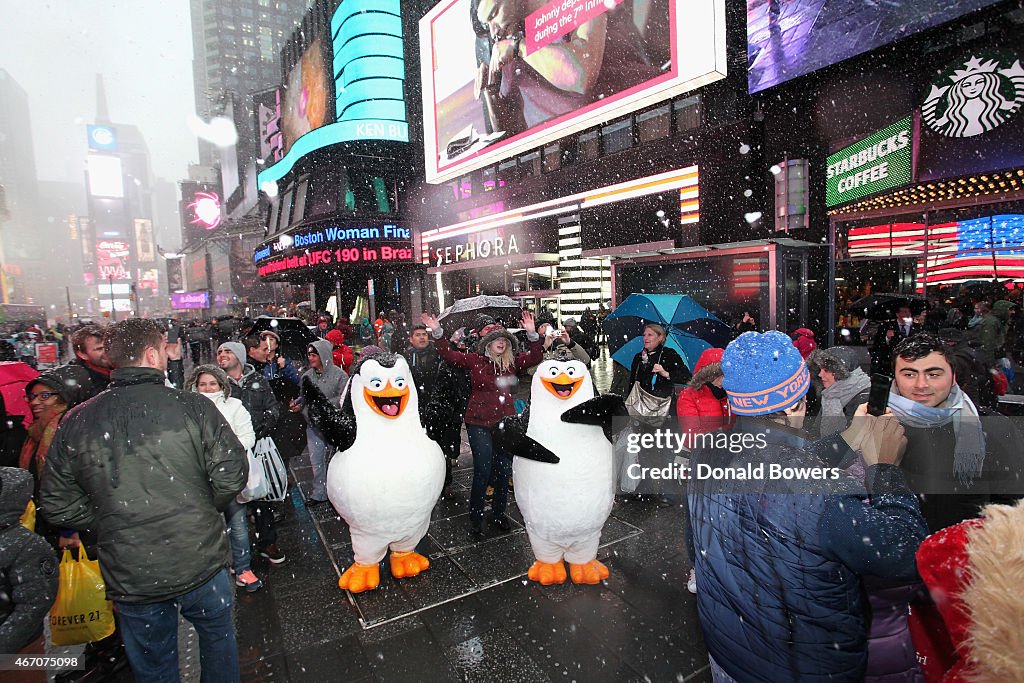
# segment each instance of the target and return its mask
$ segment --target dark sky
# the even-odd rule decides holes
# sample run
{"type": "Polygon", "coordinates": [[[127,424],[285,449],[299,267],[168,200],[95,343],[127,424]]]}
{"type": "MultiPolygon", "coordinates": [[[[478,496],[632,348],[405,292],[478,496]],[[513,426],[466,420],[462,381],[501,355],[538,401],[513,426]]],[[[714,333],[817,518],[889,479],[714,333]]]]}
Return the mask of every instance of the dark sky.
{"type": "Polygon", "coordinates": [[[38,177],[42,180],[82,181],[86,146],[85,125],[95,118],[95,74],[103,73],[112,121],[138,125],[148,143],[154,175],[172,180],[187,177],[187,163],[197,161],[196,138],[189,130],[187,117],[194,112],[191,29],[188,0],[0,0],[0,12],[4,25],[0,47],[0,64],[28,93],[38,177]]]}

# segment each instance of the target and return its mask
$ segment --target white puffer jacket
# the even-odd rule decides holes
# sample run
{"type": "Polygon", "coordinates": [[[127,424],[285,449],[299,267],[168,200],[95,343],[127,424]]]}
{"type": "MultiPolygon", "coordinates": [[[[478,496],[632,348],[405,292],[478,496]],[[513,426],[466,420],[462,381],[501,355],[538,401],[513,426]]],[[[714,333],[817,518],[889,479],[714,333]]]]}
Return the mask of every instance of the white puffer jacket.
{"type": "Polygon", "coordinates": [[[213,393],[198,392],[202,395],[212,400],[228,422],[236,436],[246,450],[250,450],[254,447],[256,439],[250,415],[243,404],[239,399],[231,397],[225,398],[224,391],[213,393]]]}

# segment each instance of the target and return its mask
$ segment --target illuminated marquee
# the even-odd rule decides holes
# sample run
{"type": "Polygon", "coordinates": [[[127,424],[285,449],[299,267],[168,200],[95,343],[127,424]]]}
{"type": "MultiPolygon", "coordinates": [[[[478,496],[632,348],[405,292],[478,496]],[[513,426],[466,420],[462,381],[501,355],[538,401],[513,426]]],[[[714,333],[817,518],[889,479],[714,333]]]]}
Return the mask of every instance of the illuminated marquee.
{"type": "Polygon", "coordinates": [[[328,267],[336,268],[340,266],[371,265],[376,263],[413,264],[419,260],[414,248],[412,229],[392,224],[350,226],[323,224],[281,236],[276,240],[259,245],[252,254],[260,277],[288,272],[313,271],[328,267]]]}

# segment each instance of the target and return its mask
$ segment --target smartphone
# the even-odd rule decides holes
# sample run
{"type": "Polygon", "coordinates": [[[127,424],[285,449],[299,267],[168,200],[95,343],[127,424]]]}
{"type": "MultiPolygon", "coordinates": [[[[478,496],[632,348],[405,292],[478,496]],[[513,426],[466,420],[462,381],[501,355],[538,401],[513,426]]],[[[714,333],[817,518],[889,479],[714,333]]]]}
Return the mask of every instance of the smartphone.
{"type": "Polygon", "coordinates": [[[887,409],[893,378],[887,375],[879,373],[874,373],[871,377],[871,384],[868,402],[868,414],[875,416],[883,415],[887,409]]]}
{"type": "Polygon", "coordinates": [[[167,338],[167,342],[171,344],[177,343],[180,339],[181,327],[177,325],[170,325],[168,328],[167,338]]]}

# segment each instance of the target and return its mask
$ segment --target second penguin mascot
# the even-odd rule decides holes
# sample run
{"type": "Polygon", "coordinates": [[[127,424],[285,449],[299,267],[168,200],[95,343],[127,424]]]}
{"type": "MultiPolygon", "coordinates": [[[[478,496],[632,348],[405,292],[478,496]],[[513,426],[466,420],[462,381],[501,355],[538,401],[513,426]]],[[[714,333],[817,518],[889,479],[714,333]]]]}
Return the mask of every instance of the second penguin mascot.
{"type": "Polygon", "coordinates": [[[608,577],[608,569],[596,559],[602,529],[611,511],[615,492],[615,468],[612,441],[612,419],[627,416],[623,400],[615,395],[597,396],[589,371],[583,363],[564,351],[548,358],[538,366],[532,382],[530,406],[523,415],[503,420],[500,434],[504,447],[516,457],[513,464],[516,501],[522,513],[536,561],[529,569],[528,578],[546,585],[565,582],[566,574],[563,559],[569,563],[569,575],[574,583],[595,584],[608,577]]]}
{"type": "Polygon", "coordinates": [[[391,549],[390,567],[393,578],[413,577],[429,567],[428,559],[414,550],[427,531],[432,510],[441,493],[445,475],[445,457],[440,447],[423,426],[429,421],[440,427],[444,417],[421,421],[415,384],[406,360],[398,355],[383,352],[361,360],[352,366],[351,378],[343,394],[341,410],[331,404],[309,382],[303,385],[311,420],[338,451],[330,462],[327,475],[327,489],[330,502],[350,526],[355,562],[339,578],[339,588],[356,593],[377,588],[380,582],[379,563],[391,549]]]}

